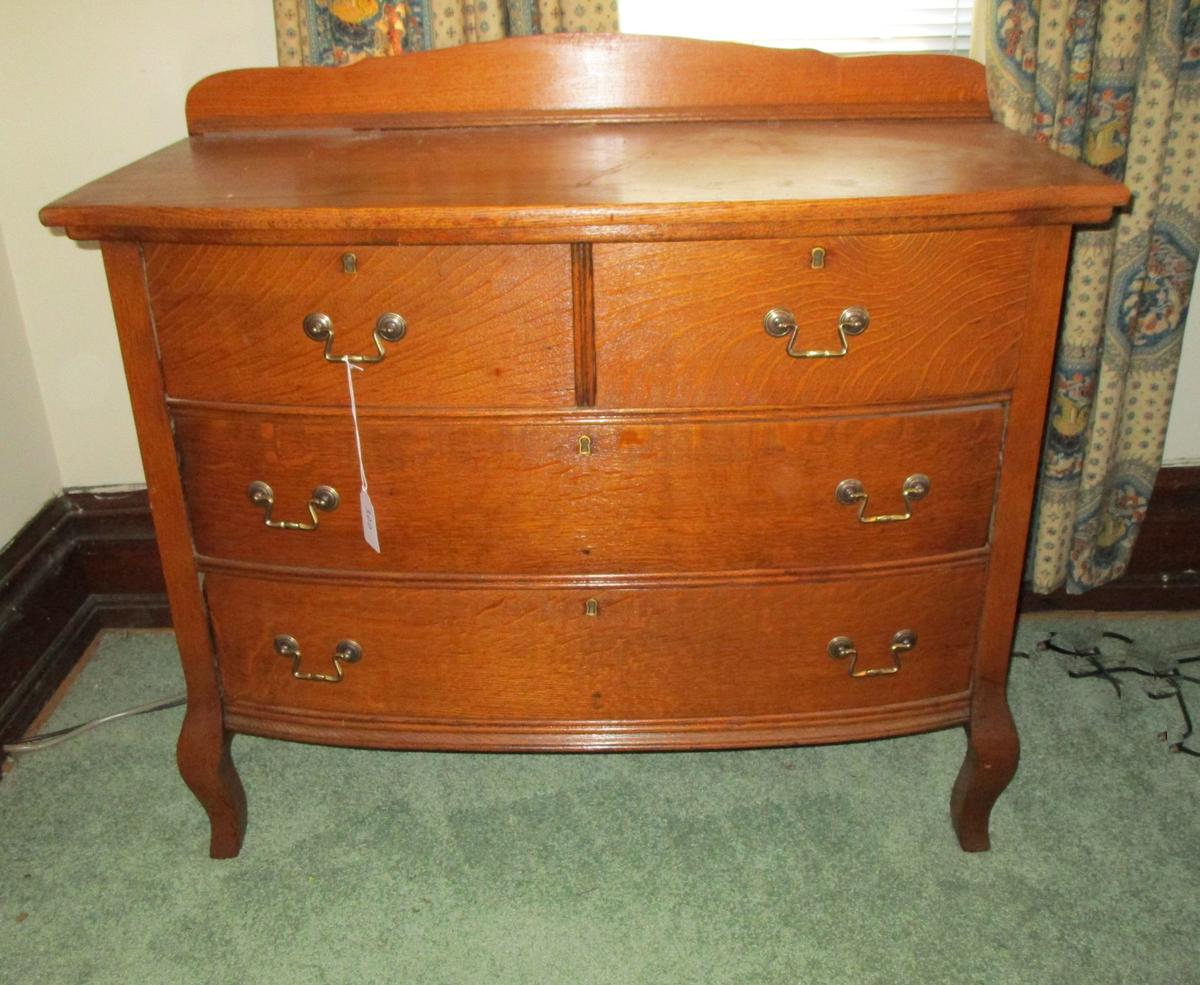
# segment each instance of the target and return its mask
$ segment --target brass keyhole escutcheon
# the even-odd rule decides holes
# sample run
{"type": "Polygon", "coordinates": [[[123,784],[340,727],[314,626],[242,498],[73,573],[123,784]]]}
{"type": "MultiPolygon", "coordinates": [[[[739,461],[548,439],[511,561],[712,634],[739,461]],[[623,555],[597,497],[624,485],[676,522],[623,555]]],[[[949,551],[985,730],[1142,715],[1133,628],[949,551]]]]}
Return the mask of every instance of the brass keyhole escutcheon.
{"type": "Polygon", "coordinates": [[[599,607],[598,600],[594,598],[588,598],[584,604],[584,615],[590,617],[598,617],[599,607]]]}
{"type": "Polygon", "coordinates": [[[587,435],[581,435],[578,440],[578,454],[585,456],[591,455],[593,452],[592,438],[587,435]]]}

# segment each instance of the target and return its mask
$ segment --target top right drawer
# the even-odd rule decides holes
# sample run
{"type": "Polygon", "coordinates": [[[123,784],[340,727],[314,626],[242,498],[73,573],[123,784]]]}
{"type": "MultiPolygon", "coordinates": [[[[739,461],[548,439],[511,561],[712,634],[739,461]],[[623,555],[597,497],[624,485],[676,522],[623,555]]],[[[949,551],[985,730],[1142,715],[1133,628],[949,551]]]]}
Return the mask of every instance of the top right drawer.
{"type": "Polygon", "coordinates": [[[733,407],[751,405],[851,406],[998,393],[1014,385],[1025,313],[1034,230],[1023,228],[777,240],[596,244],[593,256],[598,407],[733,407]]]}

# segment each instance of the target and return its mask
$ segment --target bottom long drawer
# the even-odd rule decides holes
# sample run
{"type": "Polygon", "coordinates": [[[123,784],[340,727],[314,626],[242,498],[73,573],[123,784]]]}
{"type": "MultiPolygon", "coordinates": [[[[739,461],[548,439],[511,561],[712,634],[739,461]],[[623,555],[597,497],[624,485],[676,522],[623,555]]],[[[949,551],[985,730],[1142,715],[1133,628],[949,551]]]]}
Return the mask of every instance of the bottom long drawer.
{"type": "Polygon", "coordinates": [[[818,582],[619,588],[434,588],[307,582],[211,572],[205,580],[227,709],[236,727],[259,721],[245,730],[351,744],[464,746],[458,741],[404,742],[399,733],[419,721],[437,724],[445,735],[501,722],[534,725],[545,741],[492,744],[555,748],[554,731],[561,726],[564,746],[655,745],[645,739],[620,741],[622,723],[654,723],[666,730],[686,722],[743,730],[751,720],[910,706],[916,717],[911,728],[869,713],[857,732],[886,734],[922,728],[918,705],[931,702],[949,708],[967,692],[986,569],[981,562],[818,582]],[[829,643],[844,637],[839,658],[831,656],[829,643]],[[389,727],[398,729],[396,743],[386,739],[389,727]],[[289,717],[305,726],[288,729],[289,717]]]}

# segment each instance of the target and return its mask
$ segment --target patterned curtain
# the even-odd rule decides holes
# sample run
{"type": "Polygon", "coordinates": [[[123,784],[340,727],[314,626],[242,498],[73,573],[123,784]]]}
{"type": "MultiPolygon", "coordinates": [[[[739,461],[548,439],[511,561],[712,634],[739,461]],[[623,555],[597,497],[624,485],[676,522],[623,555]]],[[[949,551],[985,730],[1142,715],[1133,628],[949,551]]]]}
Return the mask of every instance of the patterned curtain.
{"type": "Polygon", "coordinates": [[[1200,235],[1200,0],[991,0],[986,45],[990,97],[995,116],[1006,125],[1127,183],[1134,203],[1108,226],[1077,231],[1073,247],[1027,573],[1035,592],[1048,593],[1065,584],[1067,592],[1080,593],[1120,576],[1125,571],[1160,465],[1200,235]]]}
{"type": "Polygon", "coordinates": [[[279,60],[280,65],[344,65],[368,57],[439,48],[518,35],[571,32],[613,33],[617,31],[617,0],[274,0],[279,60]]]}

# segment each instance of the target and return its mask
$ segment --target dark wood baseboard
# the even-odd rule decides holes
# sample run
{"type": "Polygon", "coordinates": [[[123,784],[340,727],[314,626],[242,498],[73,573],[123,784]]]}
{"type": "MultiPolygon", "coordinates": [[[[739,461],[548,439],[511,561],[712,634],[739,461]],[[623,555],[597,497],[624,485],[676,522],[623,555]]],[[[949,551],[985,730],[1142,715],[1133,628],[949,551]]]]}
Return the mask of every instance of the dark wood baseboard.
{"type": "MultiPolygon", "coordinates": [[[[13,741],[25,731],[101,629],[169,627],[171,621],[145,489],[69,489],[46,505],[0,554],[0,743],[13,741]]],[[[1200,609],[1200,467],[1173,467],[1162,470],[1130,568],[1122,579],[1083,595],[1036,595],[1026,590],[1022,597],[1022,612],[1072,610],[1121,611],[1200,609]]]]}
{"type": "Polygon", "coordinates": [[[1081,595],[1069,595],[1061,590],[1048,596],[1035,595],[1027,589],[1022,595],[1021,608],[1026,612],[1073,610],[1113,611],[1176,610],[1200,609],[1200,466],[1173,466],[1160,470],[1145,522],[1139,535],[1128,570],[1120,579],[1081,595]]]}
{"type": "Polygon", "coordinates": [[[23,734],[102,628],[169,627],[170,618],[153,528],[145,490],[68,490],[47,504],[0,553],[0,743],[12,742],[23,734]]]}

